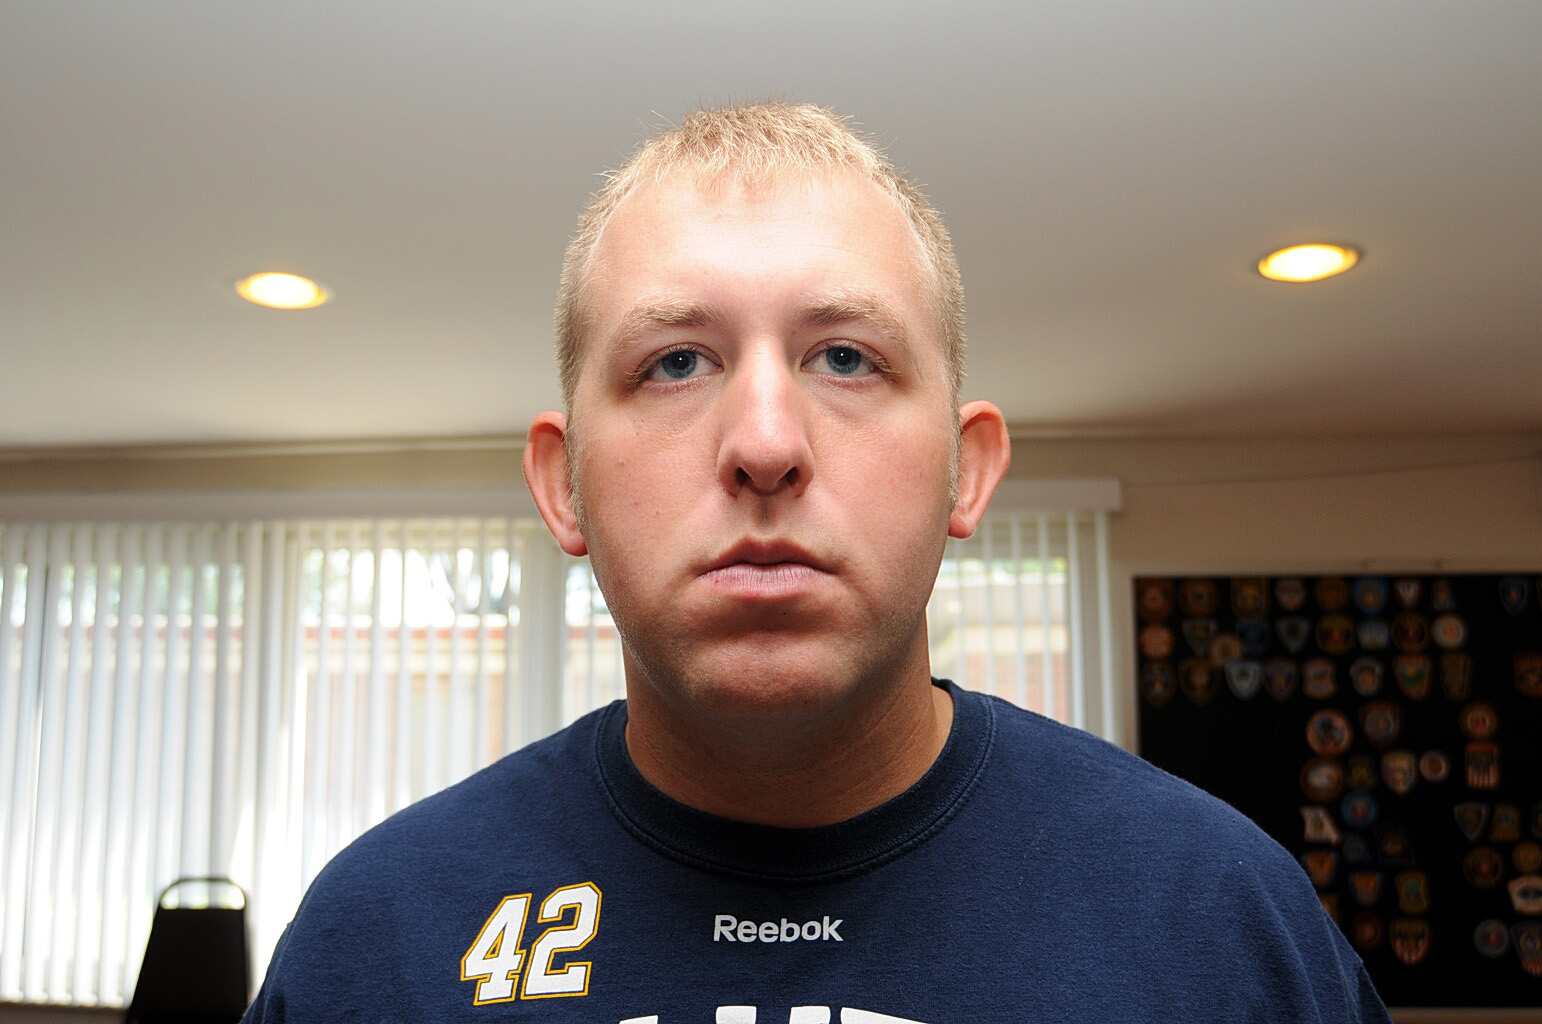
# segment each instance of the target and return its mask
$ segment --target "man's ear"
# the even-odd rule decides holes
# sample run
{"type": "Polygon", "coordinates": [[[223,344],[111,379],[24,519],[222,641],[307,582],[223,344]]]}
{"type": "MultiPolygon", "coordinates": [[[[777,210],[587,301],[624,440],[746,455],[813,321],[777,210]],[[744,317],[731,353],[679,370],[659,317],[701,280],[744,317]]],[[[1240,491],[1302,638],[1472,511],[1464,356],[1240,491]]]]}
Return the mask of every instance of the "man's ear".
{"type": "Polygon", "coordinates": [[[566,417],[561,412],[547,411],[538,415],[530,425],[522,461],[524,475],[540,514],[562,550],[573,557],[587,554],[587,546],[579,528],[575,513],[570,470],[566,445],[566,417]]]}
{"type": "Polygon", "coordinates": [[[997,407],[985,400],[965,403],[959,410],[961,442],[957,497],[949,521],[949,536],[962,539],[971,536],[985,513],[994,491],[1010,465],[1010,441],[1003,415],[997,407]]]}

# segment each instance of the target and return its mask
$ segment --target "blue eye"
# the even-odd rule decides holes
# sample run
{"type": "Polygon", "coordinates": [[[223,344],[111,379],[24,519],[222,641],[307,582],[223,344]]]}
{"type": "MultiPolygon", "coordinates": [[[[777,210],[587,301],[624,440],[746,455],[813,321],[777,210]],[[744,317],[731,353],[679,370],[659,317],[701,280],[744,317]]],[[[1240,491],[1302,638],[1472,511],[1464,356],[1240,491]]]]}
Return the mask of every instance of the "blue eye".
{"type": "Polygon", "coordinates": [[[841,376],[850,377],[870,372],[874,369],[872,361],[859,350],[849,346],[833,346],[824,350],[817,358],[830,373],[841,376]]]}
{"type": "Polygon", "coordinates": [[[656,362],[648,374],[648,379],[659,381],[673,381],[689,379],[706,372],[712,364],[695,351],[686,349],[667,353],[656,362]]]}
{"type": "Polygon", "coordinates": [[[688,351],[680,351],[666,355],[660,362],[660,368],[668,376],[675,379],[681,379],[689,377],[694,371],[699,359],[696,353],[688,351]]]}

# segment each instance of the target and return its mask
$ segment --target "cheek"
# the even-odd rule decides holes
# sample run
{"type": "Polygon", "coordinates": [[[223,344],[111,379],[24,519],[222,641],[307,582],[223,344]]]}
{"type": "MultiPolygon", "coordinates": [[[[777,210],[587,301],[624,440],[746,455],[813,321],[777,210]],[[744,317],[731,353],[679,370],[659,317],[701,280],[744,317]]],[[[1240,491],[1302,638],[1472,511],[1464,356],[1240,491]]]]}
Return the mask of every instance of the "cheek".
{"type": "Polygon", "coordinates": [[[874,584],[885,591],[896,586],[907,591],[919,585],[929,594],[946,541],[951,505],[949,499],[950,481],[947,451],[932,445],[915,446],[905,445],[902,438],[888,438],[887,443],[868,448],[837,472],[826,472],[826,485],[840,493],[842,528],[849,542],[860,546],[864,553],[858,561],[875,577],[874,584]]]}
{"type": "Polygon", "coordinates": [[[899,421],[871,423],[856,427],[842,442],[826,448],[826,456],[841,454],[820,460],[829,484],[841,486],[840,482],[828,478],[838,475],[858,482],[858,489],[869,495],[876,514],[886,518],[889,513],[901,518],[948,509],[953,469],[954,447],[944,424],[929,432],[918,432],[914,418],[899,421]]]}
{"type": "Polygon", "coordinates": [[[630,544],[634,538],[647,538],[682,515],[682,509],[700,500],[699,488],[690,486],[702,477],[701,454],[663,435],[647,436],[626,426],[620,431],[587,437],[576,480],[594,538],[603,544],[607,535],[630,544]]]}

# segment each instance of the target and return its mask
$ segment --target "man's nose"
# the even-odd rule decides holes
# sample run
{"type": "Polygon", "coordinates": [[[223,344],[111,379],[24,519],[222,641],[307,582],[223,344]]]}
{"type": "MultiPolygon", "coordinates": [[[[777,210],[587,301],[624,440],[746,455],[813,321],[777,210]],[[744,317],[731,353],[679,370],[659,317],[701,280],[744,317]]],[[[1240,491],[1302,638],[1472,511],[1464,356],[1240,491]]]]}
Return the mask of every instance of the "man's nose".
{"type": "Polygon", "coordinates": [[[732,495],[747,490],[764,495],[779,493],[800,494],[809,486],[813,465],[807,418],[807,396],[799,384],[796,368],[788,366],[778,344],[777,351],[754,351],[732,372],[723,395],[723,428],[718,470],[722,484],[732,495]]]}

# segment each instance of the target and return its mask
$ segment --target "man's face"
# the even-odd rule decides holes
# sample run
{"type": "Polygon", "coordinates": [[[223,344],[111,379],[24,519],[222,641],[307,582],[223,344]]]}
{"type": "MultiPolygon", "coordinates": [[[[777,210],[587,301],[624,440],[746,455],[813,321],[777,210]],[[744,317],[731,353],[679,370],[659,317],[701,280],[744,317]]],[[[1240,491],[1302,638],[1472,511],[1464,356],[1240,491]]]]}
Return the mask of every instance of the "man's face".
{"type": "Polygon", "coordinates": [[[924,613],[949,527],[951,465],[958,431],[925,264],[907,221],[883,191],[858,177],[838,174],[748,188],[733,179],[710,188],[682,179],[647,185],[621,203],[601,236],[585,287],[591,322],[572,411],[574,478],[585,512],[581,531],[602,589],[627,644],[630,676],[681,709],[723,714],[809,711],[871,690],[927,661],[924,613]]]}

